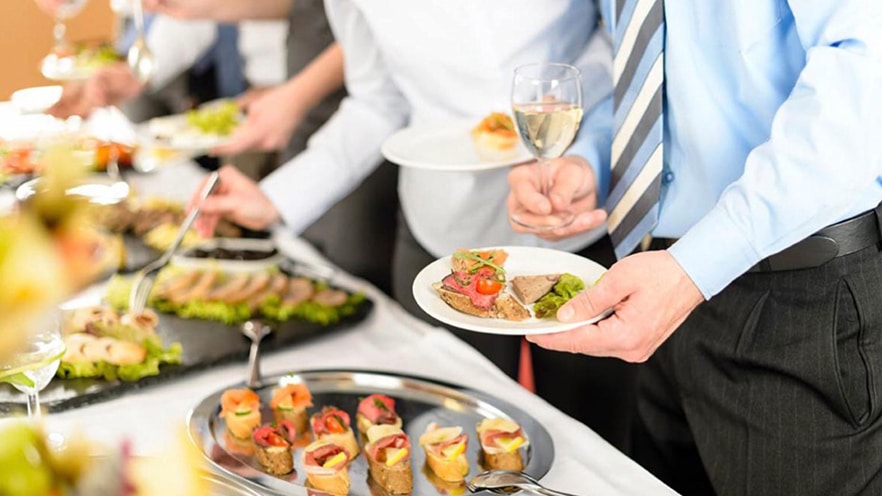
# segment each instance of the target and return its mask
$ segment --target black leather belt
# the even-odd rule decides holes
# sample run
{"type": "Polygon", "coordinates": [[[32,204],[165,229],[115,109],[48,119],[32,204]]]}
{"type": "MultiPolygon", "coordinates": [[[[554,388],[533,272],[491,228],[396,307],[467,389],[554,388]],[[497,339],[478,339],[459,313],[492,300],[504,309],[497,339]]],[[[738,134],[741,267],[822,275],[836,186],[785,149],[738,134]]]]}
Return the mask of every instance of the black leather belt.
{"type": "MultiPolygon", "coordinates": [[[[829,226],[776,254],[769,256],[750,268],[748,272],[765,272],[795,270],[818,267],[838,257],[844,256],[882,242],[882,202],[876,208],[829,226]]],[[[651,247],[664,249],[670,247],[677,240],[668,238],[653,238],[651,247]]]]}

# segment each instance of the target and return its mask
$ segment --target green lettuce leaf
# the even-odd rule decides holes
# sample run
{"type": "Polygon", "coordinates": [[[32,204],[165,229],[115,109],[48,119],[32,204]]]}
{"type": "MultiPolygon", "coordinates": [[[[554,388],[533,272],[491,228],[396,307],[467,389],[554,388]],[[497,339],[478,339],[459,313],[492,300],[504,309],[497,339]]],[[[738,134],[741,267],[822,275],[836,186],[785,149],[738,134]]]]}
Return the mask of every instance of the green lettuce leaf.
{"type": "Polygon", "coordinates": [[[538,318],[551,318],[555,316],[558,309],[580,292],[585,289],[585,283],[578,277],[568,273],[564,273],[550,291],[539,299],[533,306],[534,315],[538,318]]]}

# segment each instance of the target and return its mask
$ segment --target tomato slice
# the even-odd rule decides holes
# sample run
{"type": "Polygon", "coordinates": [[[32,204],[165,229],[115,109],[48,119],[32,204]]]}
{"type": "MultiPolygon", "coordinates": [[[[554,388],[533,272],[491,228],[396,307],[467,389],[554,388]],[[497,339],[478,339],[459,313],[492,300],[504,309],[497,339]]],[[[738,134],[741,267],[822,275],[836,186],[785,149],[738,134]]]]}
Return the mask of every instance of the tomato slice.
{"type": "Polygon", "coordinates": [[[477,286],[476,288],[478,293],[486,295],[490,295],[499,293],[503,288],[503,283],[497,280],[481,278],[477,282],[477,286]]]}
{"type": "Polygon", "coordinates": [[[268,435],[266,440],[267,444],[273,446],[284,447],[288,446],[287,441],[280,435],[274,432],[273,432],[268,435]]]}
{"type": "Polygon", "coordinates": [[[333,433],[342,433],[346,431],[343,421],[339,418],[331,414],[325,421],[325,426],[328,432],[333,433]]]}

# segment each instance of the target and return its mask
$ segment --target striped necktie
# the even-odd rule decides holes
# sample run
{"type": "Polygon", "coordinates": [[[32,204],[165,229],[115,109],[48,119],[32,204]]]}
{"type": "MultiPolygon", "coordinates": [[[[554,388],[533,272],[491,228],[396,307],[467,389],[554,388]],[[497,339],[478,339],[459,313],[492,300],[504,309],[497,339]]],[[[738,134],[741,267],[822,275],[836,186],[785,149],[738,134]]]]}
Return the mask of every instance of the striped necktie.
{"type": "Polygon", "coordinates": [[[609,213],[608,228],[617,257],[621,258],[632,252],[657,223],[659,208],[660,180],[663,160],[663,123],[664,43],[665,29],[663,0],[615,0],[614,45],[614,130],[611,161],[611,185],[606,207],[609,213]]]}

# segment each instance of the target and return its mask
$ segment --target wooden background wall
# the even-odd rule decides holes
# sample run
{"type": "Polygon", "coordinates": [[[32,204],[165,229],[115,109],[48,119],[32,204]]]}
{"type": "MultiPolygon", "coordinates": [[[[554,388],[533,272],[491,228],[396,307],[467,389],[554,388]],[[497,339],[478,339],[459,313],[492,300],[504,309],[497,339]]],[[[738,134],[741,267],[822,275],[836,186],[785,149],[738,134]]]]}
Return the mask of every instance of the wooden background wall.
{"type": "MultiPolygon", "coordinates": [[[[32,0],[0,0],[0,68],[0,100],[7,100],[12,92],[21,88],[38,85],[55,84],[42,77],[39,71],[39,63],[52,46],[52,19],[42,11],[38,9],[32,0]]],[[[110,9],[108,0],[90,0],[84,10],[76,17],[68,22],[68,36],[72,41],[94,39],[108,40],[112,38],[115,26],[113,13],[110,9]]]]}

